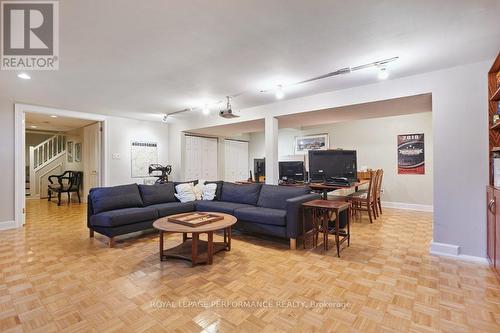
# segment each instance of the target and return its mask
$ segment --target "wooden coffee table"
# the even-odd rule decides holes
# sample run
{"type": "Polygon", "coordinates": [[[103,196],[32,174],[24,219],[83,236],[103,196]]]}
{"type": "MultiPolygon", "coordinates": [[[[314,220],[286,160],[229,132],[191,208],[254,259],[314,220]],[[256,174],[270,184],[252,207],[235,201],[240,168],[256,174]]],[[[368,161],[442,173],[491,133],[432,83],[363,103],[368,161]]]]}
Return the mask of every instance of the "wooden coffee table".
{"type": "Polygon", "coordinates": [[[181,214],[171,215],[157,220],[153,223],[153,227],[159,230],[160,234],[160,260],[163,261],[169,258],[181,259],[191,261],[193,267],[198,264],[213,264],[213,254],[222,251],[230,251],[231,247],[231,226],[235,224],[237,220],[234,216],[228,214],[215,212],[206,212],[209,213],[219,215],[225,218],[222,220],[196,227],[192,227],[174,223],[168,221],[168,217],[174,217],[181,214]],[[183,242],[172,248],[164,249],[164,233],[183,233],[183,242]],[[213,242],[213,236],[214,232],[220,230],[224,230],[224,242],[213,242]],[[206,241],[199,239],[199,235],[206,232],[208,240],[206,241]],[[191,237],[187,236],[191,233],[191,237]]]}

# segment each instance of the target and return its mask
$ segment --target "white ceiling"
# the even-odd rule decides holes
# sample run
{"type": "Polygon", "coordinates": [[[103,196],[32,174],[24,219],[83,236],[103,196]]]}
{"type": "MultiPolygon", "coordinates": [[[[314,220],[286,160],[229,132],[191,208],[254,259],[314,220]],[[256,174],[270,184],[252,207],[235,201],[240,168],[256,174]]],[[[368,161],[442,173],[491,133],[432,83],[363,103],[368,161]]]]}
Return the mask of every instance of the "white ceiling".
{"type": "MultiPolygon", "coordinates": [[[[339,122],[353,121],[361,119],[385,117],[426,112],[432,112],[432,98],[431,94],[418,95],[381,101],[360,104],[292,114],[278,117],[279,128],[301,128],[339,122]]],[[[217,136],[224,136],[228,137],[239,134],[244,133],[260,132],[264,131],[265,122],[263,118],[258,120],[246,121],[235,123],[191,130],[190,133],[217,136]]]]}
{"type": "Polygon", "coordinates": [[[51,117],[51,115],[42,114],[34,113],[25,113],[25,124],[27,130],[48,131],[61,132],[66,132],[71,130],[76,129],[95,123],[95,121],[64,117],[59,116],[56,118],[51,117]]]}
{"type": "MultiPolygon", "coordinates": [[[[500,0],[361,1],[305,0],[214,0],[166,1],[156,0],[140,1],[123,0],[119,2],[108,0],[60,0],[60,70],[31,72],[32,80],[24,81],[16,78],[16,72],[0,71],[0,88],[11,100],[89,112],[159,120],[161,114],[219,99],[226,95],[246,91],[252,92],[234,100],[235,109],[274,102],[274,95],[256,92],[271,85],[297,81],[338,69],[395,56],[401,58],[390,66],[391,78],[395,78],[476,61],[492,59],[500,48],[500,0]]],[[[328,79],[287,90],[286,99],[375,82],[377,78],[374,68],[328,79]]]]}

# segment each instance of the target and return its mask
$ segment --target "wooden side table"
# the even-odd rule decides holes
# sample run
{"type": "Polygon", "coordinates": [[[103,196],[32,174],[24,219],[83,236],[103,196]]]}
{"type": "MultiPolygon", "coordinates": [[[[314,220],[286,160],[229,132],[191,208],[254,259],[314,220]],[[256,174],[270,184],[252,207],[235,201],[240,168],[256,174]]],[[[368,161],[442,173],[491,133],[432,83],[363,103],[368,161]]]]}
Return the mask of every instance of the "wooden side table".
{"type": "Polygon", "coordinates": [[[323,233],[323,242],[324,250],[328,251],[328,236],[331,232],[335,237],[335,241],[337,250],[337,254],[340,258],[340,245],[346,241],[348,246],[350,245],[350,230],[351,210],[351,206],[350,202],[326,200],[313,200],[302,204],[303,208],[303,243],[305,249],[305,242],[307,234],[305,224],[306,210],[312,210],[312,226],[313,246],[317,248],[318,244],[319,231],[323,233]],[[347,210],[347,231],[340,230],[339,219],[340,213],[347,210]],[[335,213],[335,229],[329,232],[329,222],[333,217],[335,213]]]}

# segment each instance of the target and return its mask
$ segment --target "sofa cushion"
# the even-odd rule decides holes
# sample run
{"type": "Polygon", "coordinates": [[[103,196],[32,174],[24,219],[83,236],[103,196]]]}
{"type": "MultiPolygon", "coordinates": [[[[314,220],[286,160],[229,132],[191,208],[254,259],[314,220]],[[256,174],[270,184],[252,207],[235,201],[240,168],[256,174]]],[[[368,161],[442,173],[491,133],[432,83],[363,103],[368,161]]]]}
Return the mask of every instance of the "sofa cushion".
{"type": "Polygon", "coordinates": [[[94,214],[97,214],[102,212],[125,208],[142,207],[143,204],[137,183],[136,184],[123,185],[111,187],[93,188],[90,192],[90,197],[94,214]]]}
{"type": "Polygon", "coordinates": [[[213,201],[204,200],[195,202],[195,207],[197,211],[212,212],[221,212],[229,214],[234,215],[234,210],[238,208],[251,207],[254,206],[244,204],[228,202],[220,201],[213,201]]]}
{"type": "Polygon", "coordinates": [[[205,184],[216,184],[217,186],[215,194],[215,196],[214,200],[221,200],[221,195],[222,187],[224,182],[222,181],[205,181],[205,184]]]}
{"type": "Polygon", "coordinates": [[[90,217],[90,224],[94,226],[109,227],[115,227],[135,223],[147,221],[154,220],[158,218],[158,214],[157,209],[149,207],[144,207],[140,208],[127,208],[104,212],[94,215],[90,217]]]}
{"type": "Polygon", "coordinates": [[[203,185],[202,191],[202,195],[201,199],[204,200],[213,200],[216,198],[217,184],[213,183],[205,183],[205,185],[203,185]]]}
{"type": "Polygon", "coordinates": [[[178,201],[183,202],[181,203],[195,201],[196,199],[196,193],[195,195],[194,187],[192,183],[181,183],[183,184],[176,185],[175,190],[176,188],[176,193],[174,194],[178,201]]]}
{"type": "Polygon", "coordinates": [[[239,208],[234,210],[234,216],[239,220],[264,224],[280,226],[286,226],[286,210],[268,208],[256,207],[247,207],[245,208],[239,208]]]}
{"type": "Polygon", "coordinates": [[[182,202],[168,202],[170,203],[165,203],[153,205],[148,207],[149,209],[149,207],[157,209],[159,217],[165,217],[165,216],[177,214],[191,212],[195,210],[194,203],[192,202],[180,203],[182,202]]]}
{"type": "Polygon", "coordinates": [[[221,197],[220,201],[239,203],[251,205],[256,205],[258,200],[259,194],[261,188],[261,184],[237,184],[226,182],[225,181],[222,187],[221,197]]]}
{"type": "Polygon", "coordinates": [[[289,186],[267,185],[262,185],[262,187],[257,204],[257,206],[261,207],[279,209],[286,209],[286,200],[292,198],[304,195],[310,193],[311,189],[307,186],[289,186]]]}
{"type": "Polygon", "coordinates": [[[169,183],[149,185],[138,185],[143,202],[145,206],[176,201],[176,199],[174,195],[175,191],[174,183],[169,183]]]}

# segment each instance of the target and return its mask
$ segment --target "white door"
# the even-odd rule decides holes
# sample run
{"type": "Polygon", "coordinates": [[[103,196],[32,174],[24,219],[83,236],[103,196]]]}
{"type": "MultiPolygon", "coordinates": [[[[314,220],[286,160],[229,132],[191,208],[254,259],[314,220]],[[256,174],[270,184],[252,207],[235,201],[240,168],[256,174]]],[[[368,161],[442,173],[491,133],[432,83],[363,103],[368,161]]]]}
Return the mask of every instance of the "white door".
{"type": "Polygon", "coordinates": [[[185,156],[185,180],[217,180],[218,157],[217,150],[217,138],[209,138],[186,135],[185,156]]]}
{"type": "Polygon", "coordinates": [[[94,124],[84,127],[83,152],[83,192],[82,201],[86,202],[88,193],[91,188],[101,186],[101,177],[100,173],[101,167],[101,123],[99,122],[94,124]]]}
{"type": "Polygon", "coordinates": [[[248,157],[248,142],[239,141],[231,140],[225,140],[225,180],[230,182],[246,180],[249,176],[248,157]]]}

